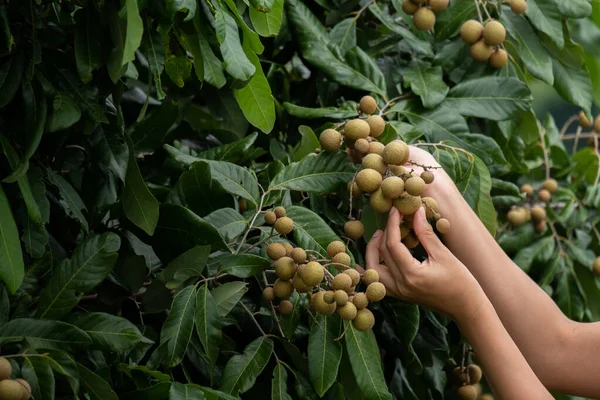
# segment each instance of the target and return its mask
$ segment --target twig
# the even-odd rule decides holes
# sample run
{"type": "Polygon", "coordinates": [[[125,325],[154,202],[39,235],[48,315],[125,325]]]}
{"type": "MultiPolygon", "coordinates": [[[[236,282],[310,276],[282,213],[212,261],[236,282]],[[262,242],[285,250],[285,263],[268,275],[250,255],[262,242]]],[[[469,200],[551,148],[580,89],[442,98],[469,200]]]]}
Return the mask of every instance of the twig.
{"type": "Polygon", "coordinates": [[[570,117],[563,126],[560,132],[560,136],[562,139],[568,129],[572,123],[578,120],[578,115],[574,115],[570,117]]]}
{"type": "Polygon", "coordinates": [[[395,104],[398,100],[405,99],[405,98],[410,97],[410,93],[407,93],[400,96],[395,97],[386,102],[386,103],[381,109],[379,113],[379,116],[383,116],[385,111],[390,107],[395,104]]]}
{"type": "Polygon", "coordinates": [[[267,335],[262,328],[254,316],[254,314],[244,305],[242,301],[239,302],[239,303],[244,309],[251,318],[261,333],[261,335],[266,337],[267,335]]]}
{"type": "Polygon", "coordinates": [[[333,340],[335,341],[339,341],[344,337],[348,330],[351,323],[352,322],[347,321],[343,321],[345,322],[344,326],[345,325],[344,329],[340,336],[333,340]]]}
{"type": "Polygon", "coordinates": [[[598,160],[598,169],[596,177],[594,184],[594,186],[597,186],[600,180],[600,159],[599,144],[598,135],[593,136],[594,142],[594,151],[598,160]]]}
{"type": "Polygon", "coordinates": [[[575,136],[572,152],[573,156],[576,153],[578,145],[582,130],[582,126],[578,126],[575,136]]]}
{"type": "Polygon", "coordinates": [[[562,137],[563,142],[564,141],[569,140],[573,140],[578,138],[583,139],[588,139],[593,138],[599,136],[599,134],[592,132],[589,133],[584,133],[577,135],[577,133],[569,134],[566,135],[562,137]]]}
{"type": "Polygon", "coordinates": [[[542,147],[544,159],[546,175],[546,180],[550,179],[550,166],[548,152],[545,142],[545,131],[540,125],[538,129],[542,147]]]}
{"type": "Polygon", "coordinates": [[[559,249],[559,256],[562,256],[566,254],[562,245],[560,236],[559,235],[557,231],[553,221],[549,220],[548,219],[548,224],[550,227],[554,237],[557,243],[557,245],[559,249]]]}
{"type": "Polygon", "coordinates": [[[245,254],[249,252],[249,251],[266,242],[274,237],[273,233],[274,229],[273,227],[268,237],[259,241],[248,248],[243,252],[245,254]]]}
{"type": "Polygon", "coordinates": [[[474,0],[474,2],[476,6],[479,22],[483,23],[483,19],[480,8],[479,9],[479,4],[478,0],[474,0]]]}
{"type": "Polygon", "coordinates": [[[138,311],[139,316],[141,325],[145,325],[144,323],[143,314],[140,307],[138,301],[134,298],[136,297],[127,297],[133,301],[138,311]]]}
{"type": "Polygon", "coordinates": [[[482,4],[482,6],[489,20],[493,19],[488,10],[487,11],[487,6],[486,4],[482,4]]]}
{"type": "MultiPolygon", "coordinates": [[[[282,338],[286,338],[284,333],[278,317],[274,306],[272,301],[268,301],[269,305],[270,305],[271,311],[278,327],[278,329],[282,337],[282,338]]],[[[267,279],[265,271],[263,270],[262,276],[265,287],[269,287],[268,279],[267,279]]]]}
{"type": "Polygon", "coordinates": [[[368,3],[359,10],[357,11],[355,16],[354,17],[354,21],[356,21],[367,8],[375,2],[374,0],[370,0],[368,3]]]}
{"type": "Polygon", "coordinates": [[[252,219],[250,222],[248,227],[237,249],[236,250],[235,254],[239,254],[239,252],[241,248],[245,242],[247,237],[255,222],[258,216],[261,212],[263,206],[264,200],[266,196],[269,192],[267,191],[262,194],[260,201],[260,203],[252,219]]]}
{"type": "Polygon", "coordinates": [[[1,357],[6,358],[19,358],[38,357],[47,357],[49,353],[37,354],[31,354],[21,353],[23,354],[8,355],[4,355],[1,357]]]}

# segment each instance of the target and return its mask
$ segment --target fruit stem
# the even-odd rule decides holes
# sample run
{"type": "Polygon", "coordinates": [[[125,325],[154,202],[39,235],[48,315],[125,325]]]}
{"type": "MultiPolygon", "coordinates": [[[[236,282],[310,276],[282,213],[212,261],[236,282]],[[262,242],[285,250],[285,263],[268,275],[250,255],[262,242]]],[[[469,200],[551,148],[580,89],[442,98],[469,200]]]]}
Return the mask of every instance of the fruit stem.
{"type": "Polygon", "coordinates": [[[563,126],[560,133],[560,136],[563,140],[566,133],[571,124],[579,119],[578,115],[574,115],[570,117],[563,126]]]}
{"type": "Polygon", "coordinates": [[[338,338],[334,339],[334,341],[340,341],[345,335],[350,325],[350,322],[346,321],[344,321],[345,323],[344,322],[345,327],[343,332],[342,333],[338,338]]]}
{"type": "Polygon", "coordinates": [[[574,142],[573,144],[572,155],[573,155],[577,152],[577,148],[579,143],[579,141],[582,131],[582,126],[578,126],[575,136],[574,142]]]}
{"type": "Polygon", "coordinates": [[[417,163],[410,160],[408,162],[409,164],[423,168],[424,170],[437,169],[442,169],[442,167],[440,166],[428,166],[417,163]]]}
{"type": "Polygon", "coordinates": [[[239,301],[239,303],[244,309],[251,318],[255,324],[262,335],[263,336],[267,337],[267,335],[262,328],[256,319],[251,311],[244,305],[242,301],[239,301]]]}
{"type": "Polygon", "coordinates": [[[268,192],[263,192],[262,197],[261,195],[260,203],[255,213],[248,226],[248,227],[235,252],[236,256],[240,251],[246,240],[248,235],[254,224],[263,207],[265,197],[270,192],[266,191],[268,192]]]}
{"type": "Polygon", "coordinates": [[[31,354],[21,353],[23,354],[5,355],[1,356],[4,358],[19,358],[38,357],[47,357],[49,353],[37,354],[31,354]]]}
{"type": "Polygon", "coordinates": [[[274,235],[273,234],[274,228],[272,227],[271,231],[268,237],[252,245],[246,249],[243,253],[244,254],[248,253],[249,251],[262,244],[273,238],[274,235]]]}
{"type": "MultiPolygon", "coordinates": [[[[278,327],[279,333],[281,334],[282,338],[286,338],[284,333],[275,309],[275,307],[272,301],[268,301],[273,317],[275,320],[278,327]]],[[[263,270],[262,274],[263,280],[265,287],[265,288],[270,286],[269,285],[265,270],[263,270]]],[[[260,287],[260,283],[259,281],[259,285],[260,287]]],[[[258,282],[258,277],[257,280],[258,282]]]]}
{"type": "Polygon", "coordinates": [[[489,20],[492,20],[493,19],[488,10],[487,9],[487,4],[482,4],[482,6],[489,20]]]}
{"type": "Polygon", "coordinates": [[[550,179],[550,165],[548,151],[545,141],[545,134],[546,134],[545,130],[538,121],[538,129],[541,142],[541,146],[543,151],[544,160],[546,175],[546,180],[550,179]]]}
{"type": "Polygon", "coordinates": [[[401,100],[410,97],[410,93],[407,93],[400,96],[395,97],[386,102],[386,104],[380,109],[379,116],[383,116],[385,111],[399,100],[401,100]]]}
{"type": "Polygon", "coordinates": [[[483,19],[480,8],[479,7],[479,2],[478,0],[474,0],[475,5],[477,10],[478,18],[481,23],[483,23],[483,19]]]}

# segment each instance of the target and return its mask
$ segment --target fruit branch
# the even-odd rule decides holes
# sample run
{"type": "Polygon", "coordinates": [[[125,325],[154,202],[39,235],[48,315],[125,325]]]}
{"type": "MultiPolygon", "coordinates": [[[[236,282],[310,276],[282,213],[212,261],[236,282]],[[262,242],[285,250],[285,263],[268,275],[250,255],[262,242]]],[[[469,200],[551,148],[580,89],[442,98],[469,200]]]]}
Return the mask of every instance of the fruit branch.
{"type": "Polygon", "coordinates": [[[568,140],[572,140],[577,139],[577,136],[581,139],[591,139],[599,136],[599,134],[592,132],[590,133],[585,133],[581,134],[578,136],[577,133],[564,135],[561,139],[565,141],[568,140]]]}
{"type": "Polygon", "coordinates": [[[375,0],[371,0],[368,2],[359,10],[357,11],[355,16],[354,17],[354,21],[356,21],[367,8],[375,2],[375,0]]]}
{"type": "Polygon", "coordinates": [[[545,131],[540,125],[538,128],[544,159],[546,180],[550,179],[550,164],[549,160],[548,149],[546,148],[545,139],[545,131]]]}
{"type": "Polygon", "coordinates": [[[481,23],[483,23],[483,19],[480,8],[479,7],[479,2],[478,0],[474,0],[475,5],[477,10],[478,18],[481,23]]]}
{"type": "Polygon", "coordinates": [[[597,186],[600,180],[600,155],[599,148],[598,135],[594,135],[593,139],[594,141],[594,152],[598,160],[598,169],[595,181],[594,182],[594,186],[597,186]]]}
{"type": "MultiPolygon", "coordinates": [[[[278,317],[277,318],[277,313],[274,306],[273,302],[269,300],[268,302],[270,306],[271,311],[278,327],[278,329],[282,337],[285,338],[285,334],[284,333],[278,317]]],[[[263,270],[262,274],[265,287],[265,288],[269,286],[268,279],[267,279],[265,270],[263,270]]]]}
{"type": "Polygon", "coordinates": [[[262,335],[262,336],[267,337],[267,335],[262,328],[254,316],[254,314],[244,305],[242,301],[239,301],[239,303],[244,309],[251,318],[259,330],[262,335]]]}
{"type": "Polygon", "coordinates": [[[549,226],[550,226],[553,236],[554,237],[556,242],[559,249],[559,255],[566,255],[566,254],[562,245],[560,236],[557,231],[554,222],[549,219],[547,220],[549,226]]]}
{"type": "Polygon", "coordinates": [[[578,126],[575,136],[572,152],[573,156],[576,153],[579,142],[581,136],[582,128],[581,126],[578,126]]]}
{"type": "Polygon", "coordinates": [[[2,357],[7,359],[10,358],[20,358],[39,357],[46,357],[50,354],[49,353],[37,354],[32,354],[20,353],[22,354],[6,355],[2,356],[2,357]]]}
{"type": "Polygon", "coordinates": [[[386,103],[381,109],[379,113],[379,116],[383,116],[385,111],[387,111],[387,109],[393,105],[399,100],[406,99],[404,98],[410,97],[410,93],[407,93],[400,96],[395,97],[386,102],[386,103]]]}
{"type": "Polygon", "coordinates": [[[570,117],[563,126],[560,132],[560,136],[563,140],[566,133],[571,124],[579,119],[578,115],[574,115],[570,117]]]}
{"type": "Polygon", "coordinates": [[[268,191],[264,192],[261,197],[260,202],[260,203],[253,217],[249,223],[248,228],[247,228],[245,233],[241,240],[241,241],[238,247],[235,252],[236,256],[240,251],[247,238],[247,237],[255,222],[263,207],[265,197],[270,192],[268,191]]]}
{"type": "Polygon", "coordinates": [[[414,162],[410,160],[407,163],[411,165],[417,166],[423,168],[424,170],[435,169],[442,169],[442,167],[438,166],[428,166],[414,162]]]}
{"type": "Polygon", "coordinates": [[[274,227],[272,227],[268,237],[265,238],[247,248],[243,253],[244,254],[248,253],[250,251],[260,245],[263,244],[274,237],[274,227]]]}

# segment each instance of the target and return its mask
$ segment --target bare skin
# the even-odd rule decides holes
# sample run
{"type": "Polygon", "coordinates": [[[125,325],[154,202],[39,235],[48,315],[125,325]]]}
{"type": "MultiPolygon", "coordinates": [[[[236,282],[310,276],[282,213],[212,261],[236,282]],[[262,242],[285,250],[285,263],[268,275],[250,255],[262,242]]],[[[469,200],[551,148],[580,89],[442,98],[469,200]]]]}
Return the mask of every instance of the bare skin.
{"type": "MultiPolygon", "coordinates": [[[[445,246],[440,241],[438,251],[445,256],[434,255],[433,263],[444,268],[445,273],[415,275],[410,268],[405,246],[395,236],[389,241],[390,231],[398,229],[389,225],[384,234],[369,243],[370,254],[380,250],[386,258],[387,270],[372,255],[367,267],[381,270],[382,280],[389,288],[390,294],[433,308],[452,316],[471,342],[499,398],[552,398],[538,387],[539,382],[549,389],[584,397],[600,398],[600,323],[579,323],[569,320],[546,293],[537,286],[502,250],[463,198],[452,181],[442,169],[435,169],[435,182],[427,187],[425,195],[438,199],[439,212],[452,223],[451,231],[444,238],[445,246]],[[518,396],[507,394],[517,384],[525,386],[518,396]],[[411,273],[404,278],[398,271],[411,273]],[[520,370],[516,378],[511,371],[520,370]]],[[[418,164],[436,166],[435,158],[423,150],[411,147],[410,159],[418,164]]],[[[419,238],[422,244],[432,235],[425,220],[417,215],[415,221],[417,235],[426,235],[419,238]]],[[[395,212],[390,218],[396,221],[401,217],[394,217],[395,212]]]]}

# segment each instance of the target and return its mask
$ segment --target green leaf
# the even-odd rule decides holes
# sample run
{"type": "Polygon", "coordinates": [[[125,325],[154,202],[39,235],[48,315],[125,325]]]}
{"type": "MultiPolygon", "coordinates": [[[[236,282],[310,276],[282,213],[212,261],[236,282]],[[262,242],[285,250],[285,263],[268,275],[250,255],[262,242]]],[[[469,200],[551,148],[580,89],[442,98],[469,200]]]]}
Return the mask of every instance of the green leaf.
{"type": "Polygon", "coordinates": [[[206,354],[214,367],[216,364],[219,353],[219,348],[222,340],[221,321],[218,311],[217,303],[208,289],[207,283],[198,289],[196,297],[196,305],[195,324],[198,335],[206,354]]]}
{"type": "Polygon", "coordinates": [[[26,218],[25,224],[23,228],[23,234],[21,238],[25,247],[27,252],[34,258],[42,258],[46,252],[46,247],[49,242],[49,235],[44,225],[36,225],[30,218],[26,218]]]}
{"type": "Polygon", "coordinates": [[[192,64],[191,60],[185,55],[180,56],[170,55],[165,61],[165,69],[172,82],[180,88],[184,87],[185,82],[189,77],[191,72],[192,64]]]}
{"type": "Polygon", "coordinates": [[[374,333],[372,331],[364,332],[359,332],[348,322],[348,328],[345,335],[345,342],[351,365],[358,385],[364,397],[368,399],[392,399],[392,395],[388,391],[386,382],[382,370],[379,349],[374,333]]]}
{"type": "Polygon", "coordinates": [[[196,0],[165,0],[168,20],[172,21],[175,17],[176,13],[181,12],[187,14],[185,18],[186,21],[193,19],[196,12],[197,4],[196,0]]]}
{"type": "Polygon", "coordinates": [[[168,287],[173,279],[179,284],[191,276],[201,276],[206,266],[210,252],[210,246],[195,246],[182,254],[169,263],[162,273],[162,278],[167,284],[168,287]],[[186,277],[183,280],[182,277],[186,277]]]}
{"type": "Polygon", "coordinates": [[[86,210],[86,207],[78,193],[68,181],[61,176],[48,169],[47,174],[48,181],[58,189],[61,198],[60,203],[67,214],[78,221],[82,226],[85,231],[88,231],[89,227],[86,219],[81,210],[86,210]]]}
{"type": "Polygon", "coordinates": [[[575,278],[572,274],[565,270],[558,277],[555,293],[557,303],[562,312],[570,319],[579,320],[583,312],[584,305],[579,293],[579,289],[575,278]]]}
{"type": "Polygon", "coordinates": [[[386,6],[382,7],[376,4],[371,4],[368,8],[373,15],[382,22],[385,27],[394,33],[400,35],[416,53],[427,55],[431,55],[432,51],[431,44],[427,41],[420,39],[408,29],[398,23],[394,16],[390,16],[386,6]]]}
{"type": "Polygon", "coordinates": [[[243,87],[239,89],[234,89],[234,96],[239,106],[247,120],[253,125],[265,133],[270,133],[273,129],[276,117],[275,112],[275,106],[269,83],[263,72],[261,64],[257,56],[245,45],[244,50],[247,57],[255,68],[255,72],[247,84],[243,87]]]}
{"type": "Polygon", "coordinates": [[[589,116],[593,100],[592,87],[590,77],[585,65],[577,69],[568,67],[553,58],[552,62],[554,77],[555,75],[554,87],[560,96],[571,103],[580,106],[589,116]]]}
{"type": "Polygon", "coordinates": [[[221,267],[218,272],[221,274],[227,274],[235,276],[239,278],[246,278],[254,276],[263,271],[271,265],[271,261],[265,258],[250,254],[240,254],[236,255],[232,255],[218,260],[221,267]]]}
{"type": "Polygon", "coordinates": [[[303,311],[307,306],[307,302],[305,296],[299,294],[298,292],[294,291],[291,296],[289,296],[287,300],[291,302],[293,306],[291,313],[286,315],[280,315],[279,317],[283,332],[285,337],[290,340],[293,340],[295,332],[298,330],[301,315],[303,311]]]}
{"type": "Polygon", "coordinates": [[[534,26],[538,30],[548,35],[548,36],[555,44],[561,48],[564,46],[563,30],[562,23],[562,16],[559,7],[560,1],[552,0],[533,0],[529,2],[528,0],[526,14],[529,20],[534,26]]]}
{"type": "MultiPolygon", "coordinates": [[[[246,19],[241,15],[237,5],[234,0],[224,0],[224,1],[232,14],[238,26],[243,31],[243,42],[248,45],[253,52],[257,54],[262,54],[264,50],[264,46],[261,41],[257,33],[251,29],[249,27],[246,23],[246,19]]],[[[263,4],[268,3],[272,5],[275,0],[252,0],[251,5],[257,8],[257,3],[259,2],[263,4]]],[[[217,28],[217,33],[219,36],[219,31],[217,28]]]]}
{"type": "Polygon", "coordinates": [[[141,343],[153,344],[153,342],[143,336],[137,327],[128,320],[121,317],[99,312],[92,312],[84,314],[75,320],[73,324],[78,327],[89,335],[95,343],[101,346],[105,349],[118,353],[125,353],[131,350],[137,345],[141,343]]]}
{"type": "Polygon", "coordinates": [[[62,80],[60,81],[62,88],[73,96],[76,100],[82,109],[84,109],[87,113],[95,122],[108,123],[108,119],[104,114],[102,107],[96,103],[89,87],[83,86],[77,76],[69,70],[63,69],[58,69],[58,74],[62,80]]]}
{"type": "Polygon", "coordinates": [[[200,388],[195,385],[189,384],[184,384],[177,382],[172,382],[170,387],[169,394],[169,400],[186,400],[190,399],[199,400],[204,400],[205,398],[204,392],[200,388]]]}
{"type": "Polygon", "coordinates": [[[90,82],[93,77],[93,71],[101,68],[103,64],[102,51],[102,41],[98,39],[97,35],[102,31],[101,23],[102,17],[96,12],[94,7],[85,7],[75,14],[74,50],[77,69],[80,79],[84,84],[90,82]]]}
{"type": "Polygon", "coordinates": [[[147,28],[141,44],[141,47],[148,60],[148,67],[150,71],[156,92],[156,96],[158,100],[163,100],[166,96],[162,88],[161,75],[164,69],[165,59],[165,49],[163,37],[160,32],[147,28]]]}
{"type": "Polygon", "coordinates": [[[80,120],[82,113],[79,105],[75,102],[71,96],[63,92],[56,92],[52,104],[52,111],[47,120],[46,125],[46,132],[55,132],[69,128],[80,120]]]}
{"type": "Polygon", "coordinates": [[[12,101],[18,90],[21,84],[24,62],[24,56],[23,51],[21,51],[12,56],[8,57],[6,61],[0,66],[0,109],[12,101]]]}
{"type": "Polygon", "coordinates": [[[285,368],[281,363],[277,363],[276,367],[274,368],[272,381],[271,394],[271,400],[292,400],[292,397],[288,394],[287,379],[287,372],[285,368]]]}
{"type": "Polygon", "coordinates": [[[592,12],[592,8],[589,0],[573,0],[568,2],[561,1],[557,1],[560,12],[566,17],[577,18],[585,18],[589,16],[592,12]]]}
{"type": "Polygon", "coordinates": [[[232,196],[224,189],[219,180],[213,178],[210,166],[207,162],[199,161],[191,165],[190,169],[182,174],[178,183],[182,193],[189,208],[193,210],[198,215],[203,217],[210,213],[223,207],[233,207],[234,201],[232,196]]]}
{"type": "Polygon", "coordinates": [[[283,105],[286,111],[291,115],[299,118],[308,119],[314,119],[327,118],[341,120],[356,117],[357,113],[355,108],[351,109],[342,109],[334,107],[312,108],[299,106],[288,102],[284,102],[283,105]]]}
{"type": "Polygon", "coordinates": [[[331,192],[335,190],[338,186],[351,180],[354,175],[354,168],[348,162],[348,156],[344,153],[339,152],[335,153],[322,153],[304,157],[301,161],[288,165],[274,177],[269,186],[269,191],[282,190],[291,190],[322,193],[331,192]]]}
{"type": "Polygon", "coordinates": [[[386,309],[390,311],[385,315],[390,317],[394,324],[395,332],[398,337],[407,348],[410,346],[415,339],[419,330],[420,322],[420,314],[419,307],[414,304],[409,303],[396,299],[388,298],[385,303],[386,309]]]}
{"type": "Polygon", "coordinates": [[[211,290],[211,293],[216,303],[219,314],[222,318],[228,315],[229,313],[241,299],[248,290],[247,283],[240,281],[234,281],[225,283],[211,290]]]}
{"type": "Polygon", "coordinates": [[[46,358],[50,364],[51,367],[54,372],[59,374],[66,378],[74,394],[79,392],[79,371],[76,363],[71,356],[64,352],[60,351],[52,351],[47,353],[46,358]]]}
{"type": "Polygon", "coordinates": [[[165,357],[163,360],[163,365],[168,368],[176,367],[182,360],[185,355],[190,338],[193,330],[196,301],[195,297],[196,293],[196,287],[192,285],[183,289],[173,298],[173,302],[168,316],[162,328],[160,336],[160,346],[165,345],[165,357]]]}
{"type": "Polygon", "coordinates": [[[304,125],[298,126],[298,130],[302,137],[300,141],[296,147],[293,152],[293,161],[299,161],[321,147],[319,139],[311,128],[304,125]]]}
{"type": "Polygon", "coordinates": [[[134,150],[130,140],[128,140],[129,152],[129,158],[125,180],[125,184],[121,199],[124,212],[128,219],[149,235],[153,235],[159,219],[159,204],[148,188],[141,173],[134,156],[134,150]]]}
{"type": "Polygon", "coordinates": [[[342,55],[346,54],[348,51],[357,45],[356,30],[356,19],[352,18],[346,18],[337,23],[332,29],[329,34],[330,41],[334,43],[338,46],[342,55]]]}
{"type": "Polygon", "coordinates": [[[235,20],[227,11],[222,9],[215,16],[216,23],[217,37],[219,41],[226,71],[233,77],[241,81],[248,81],[256,73],[256,68],[247,57],[241,44],[237,25],[235,20]],[[218,32],[222,32],[221,36],[218,32]]]}
{"type": "Polygon", "coordinates": [[[293,233],[296,244],[303,249],[317,251],[325,256],[327,247],[332,241],[340,240],[336,233],[332,229],[329,224],[322,219],[318,214],[304,207],[296,206],[286,207],[287,216],[293,219],[294,223],[294,229],[293,233]]]}
{"type": "Polygon", "coordinates": [[[139,13],[137,0],[121,0],[121,7],[118,11],[113,9],[108,20],[113,47],[107,64],[109,76],[115,84],[124,74],[128,63],[135,60],[135,52],[140,46],[143,34],[143,23],[139,13]]]}
{"type": "Polygon", "coordinates": [[[70,312],[77,303],[76,292],[86,292],[91,290],[105,279],[112,270],[118,256],[117,252],[122,244],[120,238],[116,233],[107,232],[101,235],[92,235],[77,247],[74,252],[71,260],[64,260],[54,271],[48,284],[41,294],[37,314],[41,318],[59,318],[70,312]]]}
{"type": "Polygon", "coordinates": [[[173,101],[163,101],[161,105],[149,116],[131,127],[131,140],[135,146],[136,151],[140,151],[152,152],[161,147],[166,136],[177,122],[179,117],[179,109],[177,104],[173,101]]]}
{"type": "Polygon", "coordinates": [[[229,242],[243,233],[248,225],[249,221],[235,210],[230,208],[223,208],[213,212],[204,218],[204,220],[214,226],[219,232],[225,241],[229,242]]]}
{"type": "Polygon", "coordinates": [[[228,162],[207,160],[206,161],[211,168],[212,177],[220,182],[224,189],[230,193],[244,198],[252,203],[253,205],[257,206],[260,200],[260,196],[257,179],[250,173],[248,169],[228,162]]]}
{"type": "Polygon", "coordinates": [[[185,45],[192,54],[194,58],[194,64],[197,77],[201,81],[205,81],[217,88],[224,87],[226,80],[223,70],[223,66],[221,62],[214,53],[207,38],[209,36],[207,28],[200,18],[200,14],[196,13],[193,23],[195,29],[193,34],[183,34],[183,38],[185,45]]]}
{"type": "Polygon", "coordinates": [[[475,17],[476,15],[476,7],[475,3],[469,0],[457,0],[452,3],[451,7],[449,7],[436,16],[435,34],[437,41],[442,41],[458,34],[464,22],[475,17]]]}
{"type": "Polygon", "coordinates": [[[258,377],[268,362],[273,351],[274,345],[272,340],[263,336],[256,339],[247,346],[243,354],[231,357],[227,363],[223,372],[220,390],[233,395],[237,396],[253,387],[258,377]]]}
{"type": "Polygon", "coordinates": [[[443,79],[442,67],[432,67],[427,63],[414,59],[404,73],[404,79],[406,83],[410,85],[413,92],[421,97],[424,107],[429,108],[433,108],[443,101],[448,93],[449,89],[443,79]]]}
{"type": "Polygon", "coordinates": [[[90,345],[92,342],[91,338],[84,332],[75,326],[59,321],[44,320],[24,318],[18,318],[12,320],[0,328],[0,344],[19,342],[26,340],[28,345],[32,348],[57,349],[68,349],[76,347],[82,347],[90,345]]]}
{"type": "Polygon", "coordinates": [[[77,362],[82,390],[88,394],[91,400],[120,400],[117,395],[112,389],[109,383],[86,367],[78,363],[77,362]]]}
{"type": "Polygon", "coordinates": [[[247,154],[252,147],[258,137],[258,133],[255,132],[242,139],[226,144],[215,147],[198,153],[197,157],[201,159],[206,159],[218,161],[226,161],[237,164],[242,163],[242,161],[246,159],[247,154]]]}
{"type": "Polygon", "coordinates": [[[0,184],[0,278],[5,284],[11,293],[15,293],[21,285],[24,275],[24,265],[17,227],[14,219],[8,199],[5,194],[0,184]]]}
{"type": "Polygon", "coordinates": [[[129,158],[129,150],[126,143],[117,131],[105,130],[100,127],[94,131],[90,140],[94,150],[94,154],[101,169],[106,172],[112,174],[123,182],[126,182],[126,177],[129,158]]]}
{"type": "Polygon", "coordinates": [[[310,332],[308,344],[308,362],[310,379],[313,387],[321,397],[326,393],[335,381],[338,374],[338,370],[342,355],[342,346],[340,342],[335,340],[340,336],[341,319],[337,315],[327,316],[318,314],[317,319],[313,322],[310,332]]]}
{"type": "Polygon", "coordinates": [[[32,353],[32,357],[24,357],[21,369],[21,376],[31,385],[31,394],[34,399],[45,400],[53,400],[55,397],[55,378],[49,361],[44,357],[36,356],[32,353]]]}
{"type": "Polygon", "coordinates": [[[351,49],[345,54],[345,58],[348,65],[356,71],[377,85],[379,89],[378,93],[385,97],[387,87],[385,77],[378,64],[377,61],[368,54],[361,48],[357,46],[351,49]]]}
{"type": "Polygon", "coordinates": [[[515,78],[486,77],[464,82],[452,88],[446,98],[445,102],[447,106],[454,109],[462,115],[483,118],[493,120],[504,120],[515,117],[518,112],[530,109],[533,100],[530,89],[526,84],[515,78]]]}
{"type": "Polygon", "coordinates": [[[543,252],[548,251],[552,253],[556,245],[554,237],[549,236],[542,239],[527,247],[525,247],[518,251],[518,252],[514,258],[514,262],[522,269],[526,272],[530,271],[531,266],[536,258],[543,252]]]}
{"type": "Polygon", "coordinates": [[[269,37],[276,36],[279,32],[282,23],[284,0],[274,0],[273,5],[269,12],[260,11],[253,7],[249,7],[249,15],[253,26],[258,34],[264,37],[269,37]]]}

